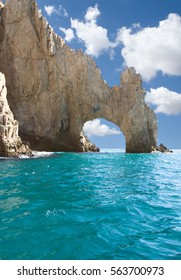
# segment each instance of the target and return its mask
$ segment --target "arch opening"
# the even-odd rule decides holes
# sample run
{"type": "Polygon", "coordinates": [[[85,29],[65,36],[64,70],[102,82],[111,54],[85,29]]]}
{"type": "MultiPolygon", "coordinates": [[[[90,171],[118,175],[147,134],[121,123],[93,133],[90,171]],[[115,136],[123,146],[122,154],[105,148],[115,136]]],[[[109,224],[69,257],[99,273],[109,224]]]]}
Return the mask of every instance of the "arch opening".
{"type": "Polygon", "coordinates": [[[90,141],[96,145],[100,150],[109,149],[117,149],[125,151],[126,143],[125,138],[119,126],[118,126],[114,123],[107,120],[103,118],[97,118],[92,120],[88,121],[84,124],[83,129],[84,134],[88,137],[90,141]]]}

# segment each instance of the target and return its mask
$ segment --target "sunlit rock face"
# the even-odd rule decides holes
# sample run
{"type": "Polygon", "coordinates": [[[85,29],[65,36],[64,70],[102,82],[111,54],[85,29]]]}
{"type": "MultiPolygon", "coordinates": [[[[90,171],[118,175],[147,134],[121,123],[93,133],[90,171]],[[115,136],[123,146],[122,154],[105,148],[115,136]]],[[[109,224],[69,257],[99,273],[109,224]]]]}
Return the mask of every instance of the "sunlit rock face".
{"type": "Polygon", "coordinates": [[[21,139],[18,134],[19,126],[19,125],[18,121],[14,119],[13,113],[11,111],[7,101],[7,92],[4,75],[0,72],[0,156],[7,157],[18,157],[21,155],[26,155],[31,156],[31,151],[27,143],[23,143],[21,139]]]}
{"type": "Polygon", "coordinates": [[[145,103],[144,98],[145,94],[142,87],[141,76],[135,72],[134,68],[126,69],[122,75],[121,80],[121,85],[111,88],[108,86],[102,78],[100,72],[92,58],[81,51],[74,51],[67,46],[62,38],[55,34],[50,26],[40,13],[34,0],[8,0],[1,12],[0,34],[0,70],[6,75],[8,91],[8,96],[9,102],[14,114],[20,125],[20,135],[30,142],[32,147],[39,150],[84,151],[84,147],[81,134],[84,123],[90,120],[98,118],[104,118],[118,125],[125,136],[127,152],[151,152],[151,146],[156,145],[157,131],[157,125],[154,113],[145,103]]]}

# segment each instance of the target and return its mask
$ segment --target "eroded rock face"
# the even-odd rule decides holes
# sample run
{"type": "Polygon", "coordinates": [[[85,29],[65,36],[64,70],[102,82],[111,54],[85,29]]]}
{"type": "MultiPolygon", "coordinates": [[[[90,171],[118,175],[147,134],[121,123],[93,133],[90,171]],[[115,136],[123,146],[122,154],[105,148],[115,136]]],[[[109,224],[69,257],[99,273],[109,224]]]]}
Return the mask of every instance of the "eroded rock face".
{"type": "Polygon", "coordinates": [[[97,148],[95,144],[91,143],[87,136],[82,132],[81,131],[80,138],[80,146],[82,143],[82,148],[80,149],[84,152],[100,152],[100,149],[98,147],[97,148]]]}
{"type": "Polygon", "coordinates": [[[5,83],[5,79],[4,75],[0,72],[0,156],[13,157],[19,157],[19,155],[31,155],[31,151],[27,143],[23,143],[21,139],[18,135],[19,123],[15,120],[13,115],[9,107],[7,100],[7,91],[5,83]]]}
{"type": "Polygon", "coordinates": [[[80,136],[84,123],[90,120],[98,118],[104,118],[117,124],[125,136],[127,152],[151,152],[151,146],[156,146],[157,129],[157,125],[154,113],[145,103],[140,74],[139,76],[134,69],[126,69],[121,78],[121,85],[116,87],[110,88],[103,80],[99,70],[96,66],[94,61],[91,57],[80,51],[75,51],[69,48],[62,39],[55,34],[50,26],[40,13],[34,0],[8,0],[2,12],[0,44],[0,71],[4,72],[7,78],[8,96],[9,101],[14,114],[20,125],[20,133],[22,137],[29,141],[34,149],[46,150],[79,151],[84,151],[80,136]]]}

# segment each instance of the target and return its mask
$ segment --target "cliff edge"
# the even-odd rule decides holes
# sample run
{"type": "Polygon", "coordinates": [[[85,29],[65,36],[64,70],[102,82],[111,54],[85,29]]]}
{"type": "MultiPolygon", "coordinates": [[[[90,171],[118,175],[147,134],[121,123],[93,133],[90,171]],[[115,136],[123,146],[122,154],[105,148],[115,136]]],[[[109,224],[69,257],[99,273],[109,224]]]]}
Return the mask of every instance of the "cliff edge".
{"type": "Polygon", "coordinates": [[[8,0],[1,12],[0,33],[0,71],[4,73],[7,81],[8,95],[8,100],[14,114],[20,125],[20,135],[25,139],[30,142],[33,149],[56,151],[85,151],[82,139],[82,130],[84,123],[90,120],[98,118],[104,118],[118,125],[125,136],[127,152],[151,152],[151,146],[156,146],[157,134],[157,124],[155,116],[153,112],[145,103],[144,96],[145,94],[142,85],[141,76],[135,72],[134,68],[126,69],[122,75],[120,86],[110,88],[104,81],[101,76],[100,72],[92,58],[81,51],[74,51],[67,46],[62,38],[55,34],[45,18],[43,18],[34,0],[8,0]]]}

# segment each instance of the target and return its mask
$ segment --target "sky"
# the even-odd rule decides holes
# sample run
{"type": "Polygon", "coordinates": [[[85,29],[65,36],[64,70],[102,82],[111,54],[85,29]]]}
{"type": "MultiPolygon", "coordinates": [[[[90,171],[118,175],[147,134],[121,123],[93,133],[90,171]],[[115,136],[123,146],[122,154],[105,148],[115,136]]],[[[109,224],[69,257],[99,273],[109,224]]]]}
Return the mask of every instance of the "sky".
{"type": "MultiPolygon", "coordinates": [[[[143,81],[143,86],[146,92],[145,102],[155,111],[158,123],[158,144],[163,143],[170,148],[176,149],[181,148],[181,2],[177,0],[94,0],[37,0],[39,8],[57,34],[61,36],[66,41],[67,45],[76,50],[81,49],[88,54],[93,57],[98,67],[100,68],[102,76],[109,86],[119,85],[121,72],[127,67],[135,67],[136,71],[142,75],[143,81]]],[[[84,130],[89,137],[91,141],[101,148],[125,148],[125,140],[123,135],[119,128],[114,124],[102,119],[97,119],[84,124],[84,130]]]]}

